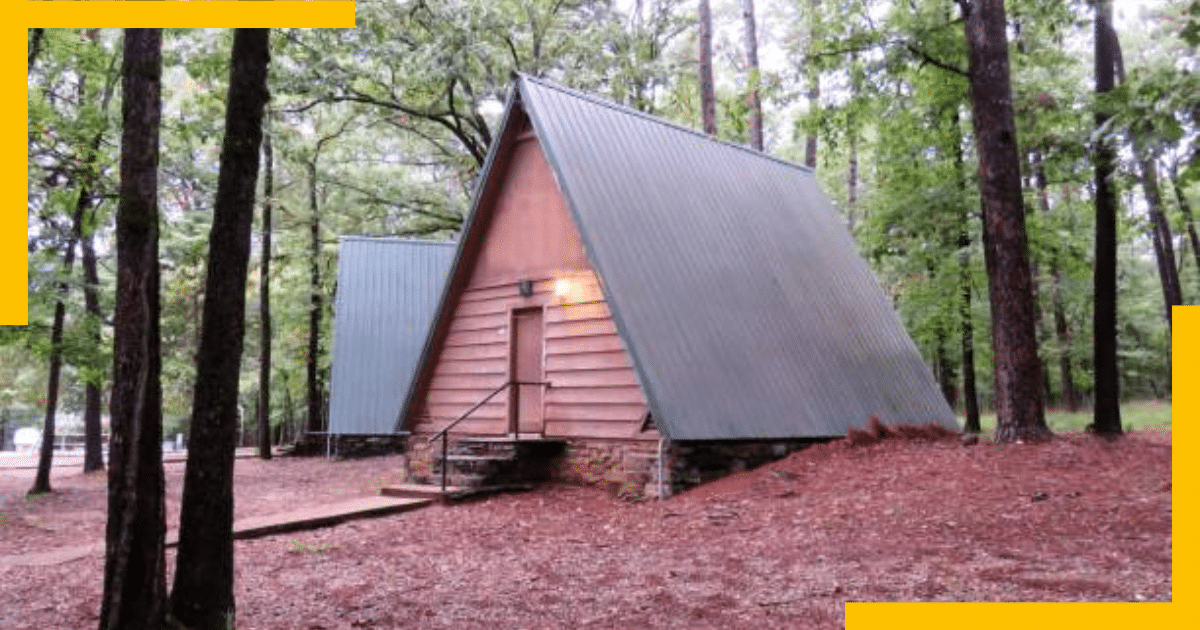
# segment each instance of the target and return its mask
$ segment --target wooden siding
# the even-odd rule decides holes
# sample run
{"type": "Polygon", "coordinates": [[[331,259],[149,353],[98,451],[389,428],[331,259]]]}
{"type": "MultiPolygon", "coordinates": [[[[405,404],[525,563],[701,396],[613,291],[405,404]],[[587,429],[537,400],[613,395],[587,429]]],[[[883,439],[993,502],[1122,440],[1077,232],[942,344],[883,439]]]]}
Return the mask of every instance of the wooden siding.
{"type": "MultiPolygon", "coordinates": [[[[515,145],[477,256],[461,262],[469,276],[461,290],[450,297],[451,316],[442,339],[435,340],[433,361],[415,431],[435,432],[461,415],[510,378],[511,317],[514,309],[544,306],[544,378],[551,384],[544,393],[545,436],[551,437],[589,437],[657,440],[656,431],[640,431],[648,405],[603,298],[603,293],[582,249],[581,241],[537,142],[524,140],[515,145]],[[532,296],[519,296],[518,281],[532,280],[532,296]]],[[[507,433],[510,423],[507,391],[502,392],[456,427],[455,432],[482,434],[507,433]]]]}

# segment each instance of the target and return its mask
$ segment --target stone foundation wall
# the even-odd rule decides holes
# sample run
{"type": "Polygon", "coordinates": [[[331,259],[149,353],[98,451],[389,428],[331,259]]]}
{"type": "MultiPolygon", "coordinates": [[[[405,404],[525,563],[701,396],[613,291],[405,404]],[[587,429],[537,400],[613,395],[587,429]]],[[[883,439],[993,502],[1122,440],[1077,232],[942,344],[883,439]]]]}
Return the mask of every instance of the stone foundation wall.
{"type": "MultiPolygon", "coordinates": [[[[548,477],[554,480],[583,485],[599,486],[623,498],[634,500],[659,497],[658,442],[625,440],[564,438],[562,452],[549,461],[548,477]]],[[[666,443],[664,450],[664,490],[667,497],[705,482],[762,465],[781,458],[812,443],[812,439],[778,441],[712,442],[686,442],[666,443]]],[[[406,462],[407,479],[413,483],[438,483],[435,461],[441,456],[441,440],[429,444],[428,436],[414,435],[409,438],[406,462]]],[[[452,437],[450,448],[452,453],[456,442],[452,437]]]]}
{"type": "MultiPolygon", "coordinates": [[[[555,478],[566,482],[587,485],[600,485],[620,496],[631,499],[658,497],[658,441],[595,440],[571,439],[566,441],[566,449],[555,464],[553,471],[555,478]]],[[[663,469],[669,474],[670,466],[663,469]]]]}
{"type": "Polygon", "coordinates": [[[336,435],[333,440],[332,447],[333,455],[339,459],[365,457],[380,455],[401,454],[406,451],[407,443],[406,435],[336,435]]]}
{"type": "Polygon", "coordinates": [[[331,438],[325,434],[309,433],[300,437],[289,449],[289,454],[296,456],[316,456],[323,457],[329,454],[338,459],[356,458],[404,453],[407,444],[406,435],[335,435],[331,438]]]}
{"type": "Polygon", "coordinates": [[[718,478],[753,468],[782,458],[813,443],[812,439],[803,440],[678,442],[670,444],[668,461],[671,468],[672,493],[679,492],[718,478]]]}
{"type": "Polygon", "coordinates": [[[406,479],[410,483],[433,483],[433,449],[437,449],[440,457],[441,444],[440,440],[433,444],[429,444],[429,435],[413,435],[408,438],[407,455],[405,466],[406,479]]]}

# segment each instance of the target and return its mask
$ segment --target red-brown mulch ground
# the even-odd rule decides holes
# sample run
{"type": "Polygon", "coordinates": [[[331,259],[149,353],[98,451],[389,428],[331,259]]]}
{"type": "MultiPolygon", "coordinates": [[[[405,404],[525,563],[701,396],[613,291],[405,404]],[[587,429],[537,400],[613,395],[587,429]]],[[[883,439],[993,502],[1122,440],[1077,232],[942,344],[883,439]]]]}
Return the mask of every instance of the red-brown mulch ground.
{"type": "MultiPolygon", "coordinates": [[[[667,627],[712,628],[838,628],[844,601],[1170,600],[1171,596],[1171,440],[1168,432],[1143,431],[1112,444],[1075,434],[1046,444],[962,447],[956,439],[936,441],[889,440],[856,447],[840,442],[796,453],[782,461],[715,482],[666,501],[629,504],[594,489],[559,486],[322,529],[236,543],[239,629],[667,627]]],[[[370,492],[397,475],[399,457],[332,463],[316,460],[237,461],[239,517],[370,492]]],[[[50,567],[0,566],[0,628],[86,628],[96,624],[103,558],[91,557],[50,567]]],[[[21,497],[29,482],[15,484],[0,474],[0,544],[44,549],[50,544],[79,544],[82,533],[103,530],[103,479],[76,475],[55,479],[63,494],[30,501],[21,497]]],[[[179,473],[168,471],[170,492],[177,493],[179,473]]]]}

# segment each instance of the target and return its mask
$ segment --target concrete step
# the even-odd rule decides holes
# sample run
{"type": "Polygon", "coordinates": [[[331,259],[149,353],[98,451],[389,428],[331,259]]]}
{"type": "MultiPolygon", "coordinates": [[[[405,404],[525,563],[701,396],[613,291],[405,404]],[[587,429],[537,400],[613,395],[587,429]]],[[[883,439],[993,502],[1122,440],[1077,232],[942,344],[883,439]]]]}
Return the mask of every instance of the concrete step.
{"type": "Polygon", "coordinates": [[[470,490],[464,486],[448,486],[444,492],[440,485],[428,484],[398,484],[382,488],[380,493],[384,496],[399,498],[415,498],[426,499],[436,502],[444,502],[448,494],[470,490]]]}
{"type": "Polygon", "coordinates": [[[457,437],[456,440],[460,443],[501,444],[511,444],[535,442],[565,442],[565,439],[557,438],[549,438],[536,434],[521,434],[517,435],[479,436],[465,436],[457,437]]]}
{"type": "Polygon", "coordinates": [[[449,503],[507,492],[524,492],[532,490],[536,487],[532,484],[521,484],[504,484],[480,486],[447,486],[446,491],[442,492],[440,485],[430,484],[400,484],[386,487],[381,490],[382,495],[397,497],[424,497],[434,501],[449,503]]]}
{"type": "Polygon", "coordinates": [[[496,494],[512,492],[524,492],[531,491],[536,487],[531,484],[516,483],[514,484],[503,484],[469,487],[447,494],[446,499],[447,502],[455,502],[462,501],[490,496],[496,494]]]}

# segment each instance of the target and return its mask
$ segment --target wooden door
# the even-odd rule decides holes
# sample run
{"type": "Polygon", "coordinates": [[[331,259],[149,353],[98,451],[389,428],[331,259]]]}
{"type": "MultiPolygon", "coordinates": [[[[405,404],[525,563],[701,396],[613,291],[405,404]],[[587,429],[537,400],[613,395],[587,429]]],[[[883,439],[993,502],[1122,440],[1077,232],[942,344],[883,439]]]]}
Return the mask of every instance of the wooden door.
{"type": "Polygon", "coordinates": [[[543,365],[543,308],[516,309],[513,313],[513,330],[510,356],[512,380],[527,384],[513,385],[510,396],[510,431],[519,434],[542,434],[544,426],[543,407],[543,387],[540,383],[544,380],[543,365]]]}

